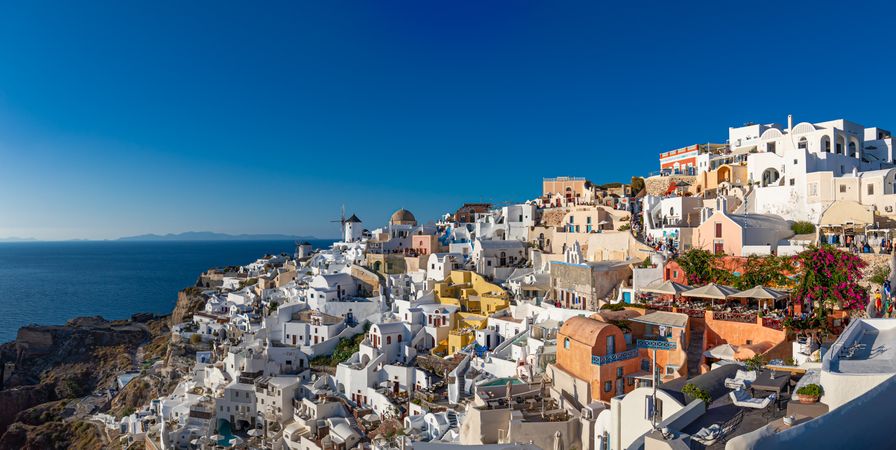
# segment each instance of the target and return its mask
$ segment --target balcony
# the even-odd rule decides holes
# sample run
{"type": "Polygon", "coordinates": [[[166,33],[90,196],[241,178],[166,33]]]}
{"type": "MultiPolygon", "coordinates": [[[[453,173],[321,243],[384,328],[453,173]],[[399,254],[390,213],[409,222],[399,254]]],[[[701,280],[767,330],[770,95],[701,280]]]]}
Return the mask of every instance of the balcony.
{"type": "Polygon", "coordinates": [[[637,348],[626,350],[626,351],[614,353],[609,355],[602,356],[592,355],[592,364],[598,366],[626,360],[635,358],[639,356],[639,352],[637,348]]]}

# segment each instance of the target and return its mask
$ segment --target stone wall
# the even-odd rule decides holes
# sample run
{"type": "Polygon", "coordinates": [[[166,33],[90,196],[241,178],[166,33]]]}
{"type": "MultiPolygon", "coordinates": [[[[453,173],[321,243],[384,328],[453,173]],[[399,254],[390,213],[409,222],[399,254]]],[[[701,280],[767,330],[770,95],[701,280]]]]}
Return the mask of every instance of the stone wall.
{"type": "Polygon", "coordinates": [[[661,196],[667,192],[671,183],[677,183],[682,181],[692,185],[696,180],[696,176],[680,175],[673,175],[671,176],[656,176],[645,179],[645,188],[648,195],[661,196]]]}

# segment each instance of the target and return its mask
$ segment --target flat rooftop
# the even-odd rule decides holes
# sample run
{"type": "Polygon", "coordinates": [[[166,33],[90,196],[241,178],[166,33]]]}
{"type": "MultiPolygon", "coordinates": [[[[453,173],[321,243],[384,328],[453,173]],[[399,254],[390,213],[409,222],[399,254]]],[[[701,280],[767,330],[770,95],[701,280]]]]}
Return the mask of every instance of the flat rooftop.
{"type": "Polygon", "coordinates": [[[846,374],[877,374],[896,373],[896,320],[890,319],[862,319],[853,321],[834,343],[823,359],[823,369],[832,372],[846,374]]]}

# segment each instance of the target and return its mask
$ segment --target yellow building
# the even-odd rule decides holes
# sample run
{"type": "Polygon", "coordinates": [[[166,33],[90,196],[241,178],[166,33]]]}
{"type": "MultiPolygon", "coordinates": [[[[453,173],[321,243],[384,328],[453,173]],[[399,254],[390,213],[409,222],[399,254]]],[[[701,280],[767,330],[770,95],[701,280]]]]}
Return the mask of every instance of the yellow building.
{"type": "Polygon", "coordinates": [[[448,354],[455,354],[472,343],[475,338],[475,331],[483,328],[487,325],[488,315],[509,307],[509,298],[507,293],[500,287],[487,281],[480,275],[470,271],[452,271],[444,281],[436,283],[434,287],[435,298],[441,303],[456,306],[460,308],[455,314],[454,329],[449,332],[447,346],[448,354]]]}
{"type": "Polygon", "coordinates": [[[466,312],[485,315],[490,315],[509,306],[509,298],[507,293],[499,286],[488,282],[480,275],[470,271],[452,271],[446,279],[435,284],[434,289],[435,297],[440,303],[458,306],[461,312],[466,312]]]}

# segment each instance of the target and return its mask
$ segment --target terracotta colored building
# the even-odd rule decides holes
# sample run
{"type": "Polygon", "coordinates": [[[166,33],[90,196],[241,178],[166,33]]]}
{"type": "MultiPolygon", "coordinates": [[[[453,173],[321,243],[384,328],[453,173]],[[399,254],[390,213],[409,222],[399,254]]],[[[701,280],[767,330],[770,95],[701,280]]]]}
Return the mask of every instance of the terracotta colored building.
{"type": "Polygon", "coordinates": [[[573,377],[587,382],[590,388],[590,400],[609,402],[611,398],[629,392],[635,388],[634,379],[625,377],[634,374],[640,370],[639,352],[636,348],[628,349],[624,335],[620,328],[612,324],[578,315],[567,320],[558,332],[557,340],[558,344],[556,366],[573,377]]]}
{"type": "Polygon", "coordinates": [[[477,215],[488,213],[491,208],[491,203],[466,203],[456,211],[454,215],[454,221],[460,223],[474,223],[477,215]]]}

